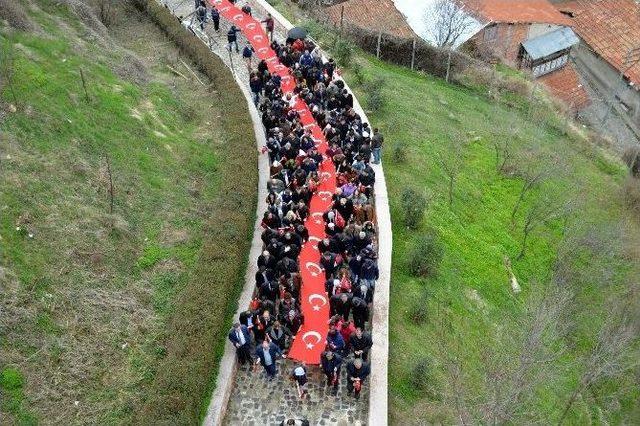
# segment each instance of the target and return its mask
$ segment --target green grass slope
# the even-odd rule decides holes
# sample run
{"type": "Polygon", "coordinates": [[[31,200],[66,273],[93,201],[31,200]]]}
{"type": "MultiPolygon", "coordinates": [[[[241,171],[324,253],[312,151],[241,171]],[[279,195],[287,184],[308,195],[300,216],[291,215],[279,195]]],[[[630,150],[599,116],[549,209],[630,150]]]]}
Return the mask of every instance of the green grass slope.
{"type": "MultiPolygon", "coordinates": [[[[541,101],[533,104],[513,94],[503,94],[498,102],[488,97],[484,89],[463,88],[358,54],[359,72],[367,79],[383,77],[385,106],[368,117],[385,133],[384,166],[390,198],[394,237],[390,319],[390,418],[393,424],[409,424],[470,422],[545,423],[559,421],[568,402],[590,365],[589,361],[602,337],[601,328],[612,329],[637,314],[626,315],[620,322],[607,322],[622,309],[638,312],[634,276],[638,270],[637,244],[638,224],[624,205],[622,189],[627,173],[622,163],[595,147],[541,101]],[[444,255],[437,275],[424,278],[414,277],[407,269],[408,256],[419,234],[427,232],[438,236],[444,255]],[[405,228],[401,196],[408,187],[426,195],[429,202],[419,230],[405,228]],[[522,176],[542,172],[540,182],[526,193],[512,223],[511,215],[525,181],[522,176]],[[526,218],[539,217],[535,211],[544,211],[542,219],[533,221],[524,256],[518,260],[526,218]],[[504,258],[509,258],[523,292],[512,292],[504,258]],[[448,194],[450,175],[446,170],[456,170],[450,206],[448,194]],[[509,152],[503,172],[497,171],[504,158],[505,146],[509,152]]],[[[639,419],[637,365],[632,360],[637,354],[637,339],[624,349],[624,363],[582,389],[562,420],[574,424],[629,421],[639,419]]],[[[361,78],[349,70],[345,75],[366,107],[368,93],[358,82],[361,78]]]]}
{"type": "Polygon", "coordinates": [[[107,31],[80,2],[52,2],[43,0],[26,7],[18,17],[29,24],[30,31],[18,30],[0,20],[3,81],[0,100],[0,413],[3,424],[193,424],[198,422],[209,396],[228,323],[243,280],[245,261],[255,214],[257,171],[245,166],[256,160],[255,141],[244,98],[221,62],[219,87],[198,83],[178,60],[178,52],[162,33],[131,7],[119,10],[118,21],[107,31]],[[167,65],[180,70],[181,77],[169,70],[167,65]]]}

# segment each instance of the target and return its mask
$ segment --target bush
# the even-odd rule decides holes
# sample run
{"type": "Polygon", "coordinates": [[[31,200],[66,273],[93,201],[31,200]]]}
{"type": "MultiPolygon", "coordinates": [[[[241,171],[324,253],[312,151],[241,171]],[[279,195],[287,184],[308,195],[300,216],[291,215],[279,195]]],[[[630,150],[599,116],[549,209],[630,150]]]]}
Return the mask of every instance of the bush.
{"type": "Polygon", "coordinates": [[[392,154],[393,154],[393,158],[394,162],[399,163],[405,163],[407,160],[407,147],[405,143],[401,142],[394,146],[392,154]]]}
{"type": "Polygon", "coordinates": [[[333,49],[334,56],[337,61],[338,66],[341,66],[347,68],[351,66],[353,55],[353,51],[354,47],[352,43],[342,38],[338,38],[335,42],[333,49]]]}
{"type": "Polygon", "coordinates": [[[412,248],[409,252],[407,258],[407,266],[410,273],[415,276],[420,277],[432,277],[437,275],[444,252],[438,237],[435,232],[430,232],[419,237],[412,248]]]}
{"type": "Polygon", "coordinates": [[[429,383],[431,376],[431,360],[426,357],[421,357],[416,363],[411,370],[411,375],[409,380],[411,384],[414,388],[422,391],[426,390],[430,388],[429,383]]]}
{"type": "Polygon", "coordinates": [[[628,176],[624,183],[623,188],[623,195],[624,201],[627,207],[632,211],[640,215],[640,179],[635,178],[632,176],[628,176]]]}
{"type": "Polygon", "coordinates": [[[413,188],[408,188],[403,191],[401,198],[401,205],[402,203],[404,225],[408,228],[415,229],[419,228],[425,210],[427,206],[427,200],[425,196],[416,192],[413,188]]]}
{"type": "Polygon", "coordinates": [[[640,175],[640,148],[633,146],[626,148],[623,154],[623,159],[626,164],[627,165],[632,176],[637,177],[640,175]]]}
{"type": "Polygon", "coordinates": [[[360,63],[358,62],[354,62],[351,68],[356,85],[361,86],[365,81],[365,77],[363,73],[362,72],[362,67],[360,63]]]}
{"type": "Polygon", "coordinates": [[[410,319],[414,324],[418,325],[422,325],[426,323],[428,319],[428,312],[429,314],[428,305],[431,294],[426,288],[421,297],[417,300],[409,311],[410,319]]]}
{"type": "Polygon", "coordinates": [[[383,94],[383,91],[386,84],[386,80],[382,77],[375,77],[375,78],[367,82],[364,86],[366,93],[366,99],[367,108],[371,111],[375,112],[379,111],[385,107],[386,100],[383,94]]]}

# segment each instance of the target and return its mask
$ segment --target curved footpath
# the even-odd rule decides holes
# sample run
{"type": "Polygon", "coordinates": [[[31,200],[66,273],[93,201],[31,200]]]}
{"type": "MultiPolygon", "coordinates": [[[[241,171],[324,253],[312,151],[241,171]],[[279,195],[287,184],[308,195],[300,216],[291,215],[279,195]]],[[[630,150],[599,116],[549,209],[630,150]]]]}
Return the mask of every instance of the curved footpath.
{"type": "MultiPolygon", "coordinates": [[[[375,425],[386,425],[388,413],[387,378],[388,343],[388,316],[392,237],[386,183],[381,165],[372,165],[376,173],[376,179],[374,189],[378,231],[378,265],[380,274],[376,284],[376,291],[371,318],[373,345],[371,352],[371,374],[369,382],[369,409],[365,419],[358,415],[358,407],[348,403],[341,406],[345,412],[349,412],[349,418],[375,425]]],[[[254,276],[257,269],[255,260],[261,252],[262,242],[260,238],[262,230],[260,223],[267,205],[259,200],[266,200],[269,169],[267,154],[259,155],[259,178],[257,214],[248,266],[245,277],[245,286],[238,302],[236,317],[249,305],[254,289],[254,276]]],[[[216,40],[216,35],[208,31],[203,32],[194,24],[191,29],[233,70],[236,81],[247,99],[256,137],[257,148],[260,152],[266,144],[265,133],[258,110],[254,106],[247,86],[248,74],[246,68],[239,58],[235,61],[232,56],[227,54],[225,40],[216,40]]],[[[222,423],[235,381],[236,365],[235,350],[228,341],[221,361],[215,387],[204,423],[206,425],[218,425],[222,423]]],[[[264,17],[270,12],[276,22],[276,33],[288,31],[294,26],[264,0],[252,0],[253,15],[264,17]]],[[[178,16],[187,16],[191,14],[192,2],[164,0],[160,2],[165,4],[178,16]]],[[[360,104],[354,96],[354,108],[365,122],[369,122],[360,104]]],[[[312,419],[321,423],[337,422],[331,415],[324,419],[312,419]]],[[[221,25],[221,36],[226,33],[225,26],[221,25]]],[[[221,0],[213,0],[214,4],[220,5],[221,0]]],[[[228,17],[233,21],[235,14],[228,17]]],[[[249,383],[248,388],[253,389],[253,385],[249,383]]]]}

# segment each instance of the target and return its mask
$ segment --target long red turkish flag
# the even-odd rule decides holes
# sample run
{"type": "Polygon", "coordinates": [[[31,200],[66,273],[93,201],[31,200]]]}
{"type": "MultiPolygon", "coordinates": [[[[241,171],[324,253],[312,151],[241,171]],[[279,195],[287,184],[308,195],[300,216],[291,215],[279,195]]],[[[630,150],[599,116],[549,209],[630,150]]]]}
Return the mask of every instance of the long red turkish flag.
{"type": "MultiPolygon", "coordinates": [[[[317,245],[325,236],[322,214],[331,206],[333,195],[336,189],[336,172],[333,162],[325,155],[328,145],[322,132],[305,102],[297,96],[295,107],[305,128],[310,129],[318,150],[324,157],[320,170],[322,181],[310,202],[310,214],[305,223],[309,233],[309,241],[303,245],[299,258],[302,282],[301,295],[301,306],[304,317],[304,323],[298,333],[289,353],[289,357],[310,364],[320,364],[320,353],[324,350],[326,336],[328,331],[329,305],[324,286],[324,272],[319,265],[320,255],[317,245]]],[[[270,42],[259,21],[241,11],[227,0],[209,0],[211,4],[217,7],[220,14],[239,28],[253,47],[257,57],[266,61],[269,71],[281,77],[281,87],[284,94],[293,93],[296,84],[287,67],[281,64],[270,46],[270,42]]]]}

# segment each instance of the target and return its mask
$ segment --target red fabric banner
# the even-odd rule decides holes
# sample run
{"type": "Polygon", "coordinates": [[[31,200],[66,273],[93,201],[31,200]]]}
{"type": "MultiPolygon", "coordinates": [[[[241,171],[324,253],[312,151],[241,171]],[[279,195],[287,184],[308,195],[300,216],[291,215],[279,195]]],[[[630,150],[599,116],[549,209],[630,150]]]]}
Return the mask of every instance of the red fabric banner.
{"type": "MultiPolygon", "coordinates": [[[[332,197],[336,190],[336,172],[333,162],[325,154],[328,147],[325,137],[305,102],[297,96],[296,101],[296,110],[304,127],[310,129],[318,150],[325,157],[319,169],[322,181],[310,202],[310,214],[305,223],[309,233],[309,241],[303,245],[299,258],[299,262],[302,281],[301,295],[300,299],[304,322],[293,343],[289,353],[290,358],[312,364],[320,364],[320,353],[324,350],[326,337],[328,331],[329,303],[324,287],[325,275],[319,263],[321,257],[316,244],[325,237],[323,215],[332,205],[332,197]]],[[[281,87],[284,94],[293,93],[296,85],[289,69],[280,63],[275,53],[271,48],[269,39],[258,20],[244,13],[227,0],[209,0],[212,5],[217,7],[220,14],[234,24],[245,36],[254,49],[256,56],[267,63],[270,72],[281,76],[281,87]]]]}

